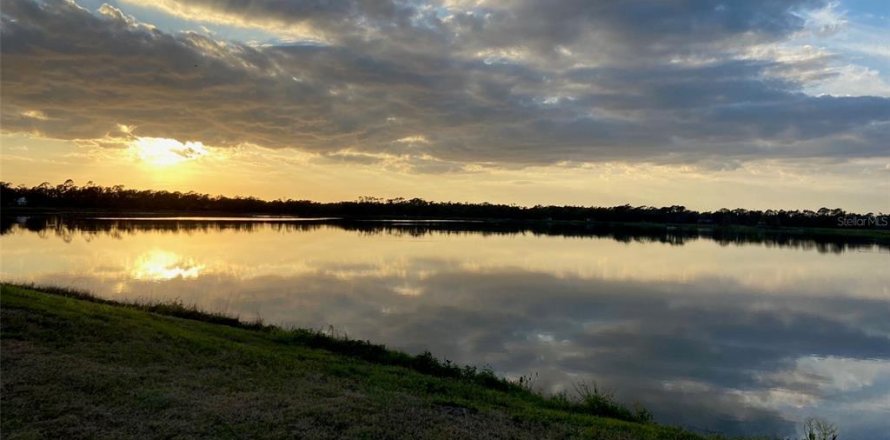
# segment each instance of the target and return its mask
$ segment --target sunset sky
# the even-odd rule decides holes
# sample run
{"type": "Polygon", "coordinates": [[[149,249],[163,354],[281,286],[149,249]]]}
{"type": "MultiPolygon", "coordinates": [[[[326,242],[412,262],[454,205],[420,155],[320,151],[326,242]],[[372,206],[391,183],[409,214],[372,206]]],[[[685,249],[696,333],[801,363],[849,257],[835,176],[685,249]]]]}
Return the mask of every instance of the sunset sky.
{"type": "Polygon", "coordinates": [[[694,209],[839,207],[857,211],[890,212],[890,0],[795,0],[467,1],[178,0],[62,1],[2,0],[2,180],[18,184],[60,183],[68,178],[105,185],[331,201],[369,196],[525,204],[656,205],[682,204],[694,209]]]}

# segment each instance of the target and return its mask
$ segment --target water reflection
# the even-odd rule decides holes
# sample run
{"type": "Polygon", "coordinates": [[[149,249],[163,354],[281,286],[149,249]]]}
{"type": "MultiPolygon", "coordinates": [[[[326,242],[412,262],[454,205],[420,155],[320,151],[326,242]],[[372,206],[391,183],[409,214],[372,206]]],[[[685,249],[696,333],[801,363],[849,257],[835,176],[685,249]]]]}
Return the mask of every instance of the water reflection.
{"type": "Polygon", "coordinates": [[[169,280],[176,278],[197,278],[204,266],[185,259],[172,252],[154,249],[138,257],[134,266],[130,271],[130,276],[136,280],[153,280],[158,281],[169,280]]]}
{"type": "Polygon", "coordinates": [[[432,233],[439,234],[506,235],[525,234],[550,236],[610,238],[622,242],[654,242],[681,245],[693,240],[704,239],[712,240],[722,245],[761,244],[766,246],[789,247],[835,253],[853,250],[879,248],[890,250],[890,242],[872,237],[851,235],[835,235],[815,230],[802,234],[800,230],[742,229],[724,229],[707,226],[678,228],[673,226],[584,223],[498,222],[437,220],[347,220],[330,218],[220,217],[139,217],[125,218],[70,216],[30,216],[26,217],[0,217],[0,235],[11,233],[17,229],[25,229],[46,235],[53,234],[69,242],[76,233],[87,237],[98,234],[109,234],[116,237],[144,231],[167,231],[184,233],[234,230],[247,232],[268,228],[286,231],[301,231],[317,229],[326,225],[335,225],[340,228],[372,234],[421,236],[432,233]]]}
{"type": "Polygon", "coordinates": [[[415,352],[426,350],[462,363],[488,364],[504,375],[517,376],[537,372],[541,389],[553,392],[580,381],[595,379],[628,401],[639,401],[653,410],[659,419],[700,429],[745,433],[790,434],[795,421],[815,414],[840,423],[845,439],[879,439],[887,429],[886,415],[890,410],[890,284],[886,249],[862,244],[836,246],[784,241],[742,241],[744,246],[684,233],[605,232],[600,229],[574,234],[525,229],[515,225],[486,226],[477,234],[464,225],[384,225],[368,223],[268,223],[175,221],[51,221],[13,223],[0,238],[3,279],[44,282],[82,287],[110,297],[157,299],[178,298],[212,309],[288,324],[320,328],[332,325],[342,332],[415,352]]]}

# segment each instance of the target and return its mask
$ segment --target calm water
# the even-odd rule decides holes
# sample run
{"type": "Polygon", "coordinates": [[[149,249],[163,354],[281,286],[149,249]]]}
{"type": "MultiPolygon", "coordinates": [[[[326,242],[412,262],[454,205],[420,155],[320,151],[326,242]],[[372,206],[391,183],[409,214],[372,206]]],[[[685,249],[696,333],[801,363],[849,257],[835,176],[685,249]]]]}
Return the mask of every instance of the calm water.
{"type": "Polygon", "coordinates": [[[427,350],[456,362],[490,366],[505,376],[537,375],[536,385],[545,393],[573,387],[573,383],[596,380],[626,402],[638,401],[651,409],[659,420],[699,429],[741,433],[793,433],[799,420],[818,415],[840,424],[844,440],[889,438],[890,408],[890,252],[865,244],[811,242],[777,237],[699,237],[697,233],[672,235],[591,229],[534,231],[449,224],[287,222],[175,220],[79,221],[63,224],[31,219],[5,219],[0,240],[2,279],[73,286],[111,298],[180,299],[204,308],[305,327],[326,328],[412,352],[427,350]]]}

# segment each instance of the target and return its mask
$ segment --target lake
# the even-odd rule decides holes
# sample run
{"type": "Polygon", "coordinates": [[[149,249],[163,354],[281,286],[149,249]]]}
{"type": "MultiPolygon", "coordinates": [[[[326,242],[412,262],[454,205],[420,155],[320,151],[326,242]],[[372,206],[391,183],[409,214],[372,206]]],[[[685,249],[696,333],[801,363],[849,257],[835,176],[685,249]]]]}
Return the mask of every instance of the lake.
{"type": "Polygon", "coordinates": [[[447,222],[299,220],[282,218],[72,219],[4,218],[0,238],[3,280],[75,287],[109,298],[155,300],[179,299],[199,307],[282,325],[314,328],[380,343],[412,353],[426,351],[459,363],[488,366],[506,377],[532,376],[535,388],[547,393],[573,389],[574,384],[595,382],[626,403],[638,402],[653,411],[657,420],[707,432],[791,434],[802,419],[817,415],[839,424],[843,440],[887,439],[890,416],[890,250],[877,245],[774,235],[731,234],[709,230],[691,231],[628,229],[607,226],[499,225],[447,222]]]}

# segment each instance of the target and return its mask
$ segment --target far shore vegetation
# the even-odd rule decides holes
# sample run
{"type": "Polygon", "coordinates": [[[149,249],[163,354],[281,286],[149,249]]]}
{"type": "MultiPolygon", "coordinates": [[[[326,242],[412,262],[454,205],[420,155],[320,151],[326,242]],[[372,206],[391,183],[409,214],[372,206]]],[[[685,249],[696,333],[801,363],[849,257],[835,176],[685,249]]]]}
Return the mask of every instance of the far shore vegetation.
{"type": "Polygon", "coordinates": [[[2,320],[2,426],[3,438],[190,437],[225,438],[585,438],[609,440],[650,439],[726,439],[718,434],[700,434],[654,423],[652,414],[640,406],[626,406],[593,384],[578,384],[572,392],[546,396],[534,391],[532,377],[509,380],[497,376],[489,369],[457,365],[429,354],[411,355],[368,342],[318,330],[288,329],[209,312],[181,303],[120,303],[70,289],[3,284],[0,293],[2,320]]]}
{"type": "Polygon", "coordinates": [[[417,198],[387,198],[363,197],[355,201],[325,203],[294,199],[263,200],[253,197],[228,197],[189,192],[128,189],[120,185],[109,187],[96,185],[91,182],[79,187],[70,179],[55,186],[47,182],[31,187],[0,181],[0,199],[4,211],[16,213],[50,212],[189,213],[212,215],[277,215],[355,219],[403,218],[422,219],[450,219],[488,221],[549,222],[575,224],[598,223],[617,223],[647,225],[674,225],[678,227],[745,228],[772,228],[803,229],[817,233],[867,236],[887,239],[890,235],[890,214],[880,212],[854,213],[837,208],[822,207],[815,210],[772,210],[722,209],[706,212],[692,211],[680,205],[661,207],[624,205],[611,207],[573,206],[523,206],[487,203],[433,202],[417,198]]]}

